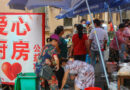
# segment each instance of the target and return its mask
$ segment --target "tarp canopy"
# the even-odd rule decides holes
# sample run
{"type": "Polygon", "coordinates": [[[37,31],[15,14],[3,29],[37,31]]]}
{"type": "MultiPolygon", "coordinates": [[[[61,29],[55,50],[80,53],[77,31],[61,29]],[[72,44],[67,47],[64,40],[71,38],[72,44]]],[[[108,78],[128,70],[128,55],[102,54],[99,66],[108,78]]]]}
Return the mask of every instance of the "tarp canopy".
{"type": "Polygon", "coordinates": [[[73,6],[81,1],[83,0],[10,0],[8,4],[9,4],[10,8],[17,9],[23,9],[24,11],[25,7],[28,9],[32,9],[40,7],[51,6],[64,9],[68,9],[72,7],[75,7],[73,6]]]}
{"type": "MultiPolygon", "coordinates": [[[[86,5],[85,0],[84,1],[80,3],[76,6],[63,13],[59,14],[61,15],[56,16],[56,18],[60,19],[68,17],[69,18],[77,16],[75,15],[80,15],[81,16],[85,14],[88,14],[88,9],[86,5]]],[[[107,6],[106,3],[102,2],[98,3],[99,4],[96,3],[90,4],[90,7],[91,11],[95,13],[99,13],[103,12],[107,10],[107,6]]]]}
{"type": "Polygon", "coordinates": [[[81,1],[83,0],[28,0],[27,7],[29,9],[33,9],[39,7],[47,6],[51,6],[60,8],[64,9],[68,9],[72,7],[75,7],[73,6],[81,1]]]}
{"type": "Polygon", "coordinates": [[[29,0],[10,0],[8,4],[11,9],[18,9],[25,10],[26,5],[28,1],[29,0]]]}
{"type": "MultiPolygon", "coordinates": [[[[110,7],[112,12],[119,12],[119,11],[118,7],[121,6],[121,9],[125,10],[130,9],[130,0],[88,0],[89,2],[91,12],[95,13],[94,14],[108,11],[108,4],[109,6],[110,7]]],[[[75,17],[77,15],[84,16],[82,15],[88,14],[88,9],[86,4],[86,0],[81,0],[83,1],[79,3],[72,8],[66,11],[66,13],[64,10],[64,13],[61,13],[57,16],[56,17],[57,19],[68,18],[75,17]]]]}
{"type": "MultiPolygon", "coordinates": [[[[25,7],[29,9],[33,9],[35,8],[47,6],[51,6],[61,8],[66,10],[66,12],[74,12],[72,13],[68,13],[68,15],[64,17],[72,17],[77,15],[81,15],[88,14],[88,10],[87,10],[85,1],[87,0],[10,0],[9,3],[10,8],[17,9],[21,9],[25,10],[25,7]]],[[[119,5],[124,7],[121,7],[121,9],[126,10],[124,9],[129,9],[130,5],[130,0],[88,0],[90,7],[93,13],[100,13],[108,10],[106,8],[107,6],[105,2],[106,2],[110,5],[108,6],[115,8],[119,6],[119,5]]],[[[66,13],[61,13],[62,15],[66,13]]],[[[117,9],[113,9],[116,10],[117,12],[117,9]]],[[[59,18],[61,16],[60,14],[59,18]]]]}

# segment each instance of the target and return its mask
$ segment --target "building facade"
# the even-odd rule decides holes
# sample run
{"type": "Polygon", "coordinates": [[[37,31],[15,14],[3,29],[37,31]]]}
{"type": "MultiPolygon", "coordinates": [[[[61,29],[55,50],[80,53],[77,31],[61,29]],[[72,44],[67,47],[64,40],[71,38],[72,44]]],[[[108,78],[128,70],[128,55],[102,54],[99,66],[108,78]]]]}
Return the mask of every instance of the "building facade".
{"type": "MultiPolygon", "coordinates": [[[[86,20],[91,21],[90,18],[90,17],[91,16],[87,15],[80,17],[82,16],[78,16],[74,18],[68,18],[57,20],[55,17],[60,13],[61,9],[56,8],[52,7],[48,7],[50,6],[46,7],[39,8],[32,10],[20,10],[10,9],[8,5],[7,5],[9,1],[10,0],[0,0],[0,13],[11,13],[9,12],[14,13],[44,13],[46,14],[45,25],[46,38],[49,37],[50,34],[54,33],[55,28],[59,25],[63,25],[65,29],[65,35],[69,34],[73,32],[73,28],[74,24],[76,24],[80,23],[80,20],[83,19],[88,19],[86,20]]],[[[102,13],[93,15],[92,14],[93,18],[97,18],[101,20],[103,20],[107,23],[110,20],[109,13],[105,12],[106,13],[102,13]]],[[[113,13],[112,15],[114,24],[117,25],[119,25],[120,21],[120,14],[118,13],[113,13]]],[[[123,18],[129,18],[130,20],[130,11],[126,12],[123,12],[123,18]]]]}

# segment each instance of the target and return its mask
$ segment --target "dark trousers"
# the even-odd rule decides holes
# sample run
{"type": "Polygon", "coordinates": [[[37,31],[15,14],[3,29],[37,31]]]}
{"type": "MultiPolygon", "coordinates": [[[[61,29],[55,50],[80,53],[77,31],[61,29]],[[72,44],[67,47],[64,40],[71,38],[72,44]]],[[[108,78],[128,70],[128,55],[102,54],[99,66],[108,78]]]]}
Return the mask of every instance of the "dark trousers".
{"type": "Polygon", "coordinates": [[[56,74],[56,75],[58,82],[58,87],[61,88],[62,82],[64,75],[64,70],[61,66],[59,70],[55,72],[56,74]]]}
{"type": "Polygon", "coordinates": [[[74,55],[74,59],[76,60],[85,61],[86,57],[86,55],[74,55]]]}

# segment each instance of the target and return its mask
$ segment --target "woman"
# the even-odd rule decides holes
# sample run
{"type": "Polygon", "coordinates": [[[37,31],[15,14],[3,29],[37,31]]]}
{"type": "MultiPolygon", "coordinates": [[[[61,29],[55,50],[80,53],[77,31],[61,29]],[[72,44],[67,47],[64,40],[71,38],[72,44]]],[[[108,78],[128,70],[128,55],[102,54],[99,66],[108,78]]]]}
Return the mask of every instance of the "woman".
{"type": "MultiPolygon", "coordinates": [[[[67,43],[63,37],[62,37],[64,33],[64,29],[63,26],[57,26],[57,28],[55,30],[55,35],[56,33],[59,37],[59,46],[58,50],[59,52],[58,56],[60,60],[60,62],[61,62],[63,58],[67,58],[67,51],[68,53],[67,47],[67,43]]],[[[64,69],[60,66],[59,70],[56,72],[56,76],[58,80],[58,87],[61,88],[62,81],[64,73],[64,69]]]]}
{"type": "Polygon", "coordinates": [[[85,61],[86,57],[86,54],[89,53],[88,45],[89,47],[88,42],[88,38],[86,34],[83,34],[83,26],[80,24],[78,24],[77,27],[78,34],[74,34],[72,38],[72,44],[70,52],[70,55],[68,56],[72,56],[72,53],[74,55],[74,59],[77,60],[85,61]]]}
{"type": "Polygon", "coordinates": [[[71,58],[67,63],[65,67],[65,72],[64,77],[62,82],[62,86],[60,90],[62,90],[63,89],[65,84],[67,80],[67,78],[70,72],[70,74],[75,74],[76,75],[75,80],[75,90],[79,90],[84,89],[88,87],[94,87],[95,79],[94,70],[93,66],[90,65],[84,62],[76,60],[75,62],[73,58],[71,58]]]}
{"type": "Polygon", "coordinates": [[[109,61],[114,61],[119,62],[120,58],[121,60],[121,55],[119,54],[123,54],[121,52],[121,45],[123,44],[128,45],[129,43],[125,40],[124,39],[124,35],[123,31],[124,31],[126,27],[125,24],[120,24],[119,27],[119,29],[116,33],[116,37],[111,41],[110,46],[110,50],[109,61]],[[116,42],[116,38],[117,36],[117,40],[116,42]],[[117,42],[118,40],[118,44],[117,42]]]}
{"type": "Polygon", "coordinates": [[[67,58],[67,50],[68,52],[67,47],[67,43],[63,37],[62,37],[64,33],[64,29],[63,26],[57,26],[57,28],[55,30],[55,34],[57,34],[58,35],[60,40],[59,47],[60,51],[59,58],[67,58]]]}
{"type": "MultiPolygon", "coordinates": [[[[47,42],[49,42],[49,44],[44,46],[44,47],[41,54],[40,58],[41,58],[36,64],[36,72],[38,75],[41,71],[42,73],[42,68],[46,63],[48,65],[56,68],[56,71],[59,70],[59,61],[56,49],[58,47],[59,37],[58,35],[54,34],[52,35],[51,36],[51,37],[47,39],[47,42]]],[[[56,89],[54,90],[58,90],[58,82],[56,78],[55,74],[53,74],[51,79],[49,80],[47,80],[51,90],[54,88],[56,89]]],[[[41,90],[45,90],[45,80],[40,74],[41,78],[41,80],[40,78],[41,82],[40,84],[41,86],[41,90]]],[[[53,67],[52,69],[54,69],[53,67]]]]}

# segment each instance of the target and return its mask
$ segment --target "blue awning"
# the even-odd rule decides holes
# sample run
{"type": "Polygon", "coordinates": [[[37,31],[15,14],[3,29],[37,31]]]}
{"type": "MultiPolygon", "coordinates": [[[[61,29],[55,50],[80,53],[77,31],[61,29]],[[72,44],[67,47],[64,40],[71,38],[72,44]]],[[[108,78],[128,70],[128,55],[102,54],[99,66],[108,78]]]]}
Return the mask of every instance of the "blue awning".
{"type": "Polygon", "coordinates": [[[11,9],[18,9],[25,10],[26,5],[28,1],[29,0],[10,0],[10,2],[8,4],[11,9]]]}
{"type": "Polygon", "coordinates": [[[10,8],[17,9],[25,9],[25,7],[29,9],[32,9],[40,7],[51,6],[64,9],[68,9],[75,6],[75,5],[81,1],[83,0],[10,0],[8,4],[9,4],[10,8]]]}
{"type": "MultiPolygon", "coordinates": [[[[130,0],[87,0],[89,1],[89,5],[92,13],[93,11],[94,14],[98,13],[107,12],[108,10],[108,5],[109,5],[112,11],[113,12],[117,12],[117,9],[116,8],[120,6],[121,6],[121,9],[125,10],[130,9],[129,6],[130,8],[130,0]],[[128,7],[125,6],[128,5],[128,7]]],[[[75,17],[77,15],[84,16],[82,15],[88,14],[88,9],[86,5],[86,0],[85,0],[81,2],[74,7],[70,9],[67,11],[65,12],[67,13],[61,13],[57,16],[56,17],[57,19],[68,18],[75,17]]]]}

